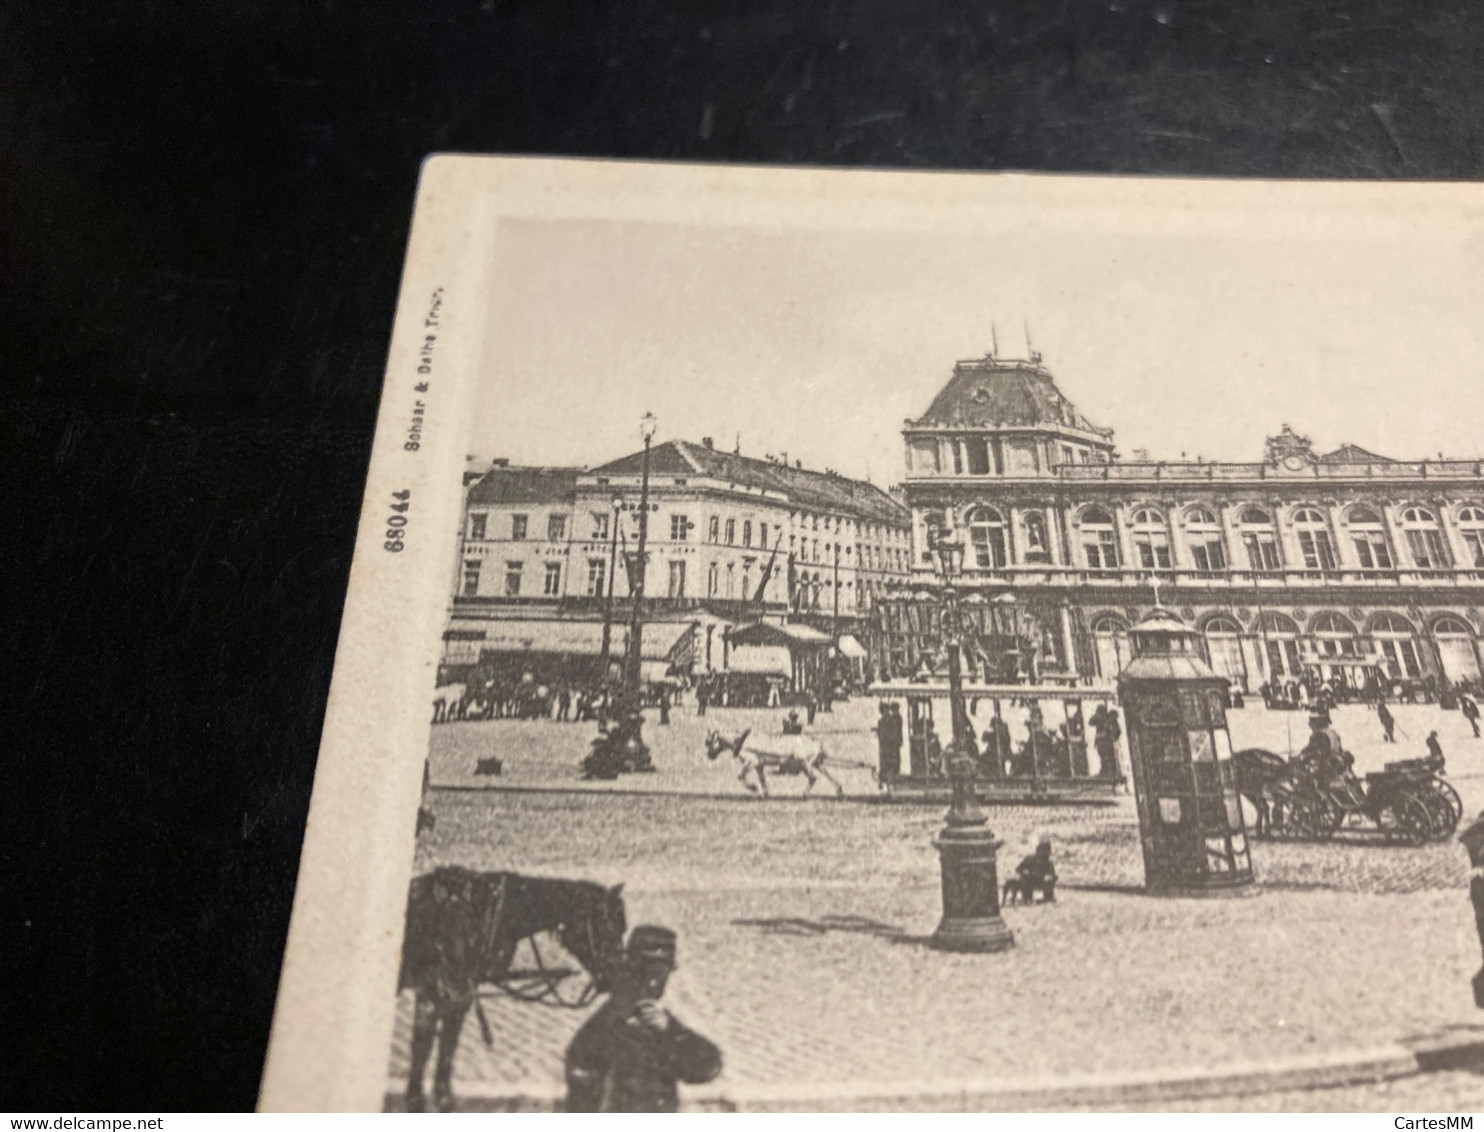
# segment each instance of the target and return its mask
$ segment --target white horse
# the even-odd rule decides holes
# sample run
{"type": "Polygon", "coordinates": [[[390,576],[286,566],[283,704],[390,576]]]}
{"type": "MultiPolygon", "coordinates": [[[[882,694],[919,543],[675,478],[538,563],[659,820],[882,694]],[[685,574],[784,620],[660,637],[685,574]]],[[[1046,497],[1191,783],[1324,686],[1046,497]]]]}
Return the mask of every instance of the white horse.
{"type": "Polygon", "coordinates": [[[825,767],[827,752],[818,739],[801,735],[769,736],[764,745],[751,736],[751,728],[732,736],[726,736],[715,730],[709,732],[706,739],[707,757],[714,762],[723,752],[730,751],[741,767],[739,779],[750,792],[768,796],[766,773],[769,769],[783,775],[803,774],[808,781],[805,794],[812,790],[821,775],[835,787],[837,796],[843,796],[843,788],[825,767]],[[756,786],[749,780],[749,775],[756,777],[756,786]]]}
{"type": "Polygon", "coordinates": [[[468,688],[462,683],[446,685],[436,688],[433,703],[434,711],[432,723],[450,722],[463,717],[468,688]]]}

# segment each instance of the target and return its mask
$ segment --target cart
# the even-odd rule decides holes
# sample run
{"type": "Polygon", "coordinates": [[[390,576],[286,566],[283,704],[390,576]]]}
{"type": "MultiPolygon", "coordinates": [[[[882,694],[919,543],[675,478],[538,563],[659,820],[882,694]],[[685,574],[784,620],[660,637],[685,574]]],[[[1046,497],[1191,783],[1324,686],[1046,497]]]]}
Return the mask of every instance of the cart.
{"type": "Polygon", "coordinates": [[[1434,757],[1394,762],[1361,778],[1352,773],[1348,766],[1305,759],[1285,760],[1269,751],[1249,750],[1238,754],[1239,790],[1257,803],[1261,814],[1256,833],[1286,840],[1328,840],[1342,830],[1379,834],[1388,843],[1413,846],[1447,839],[1455,832],[1463,811],[1457,791],[1442,778],[1442,761],[1434,757]]]}

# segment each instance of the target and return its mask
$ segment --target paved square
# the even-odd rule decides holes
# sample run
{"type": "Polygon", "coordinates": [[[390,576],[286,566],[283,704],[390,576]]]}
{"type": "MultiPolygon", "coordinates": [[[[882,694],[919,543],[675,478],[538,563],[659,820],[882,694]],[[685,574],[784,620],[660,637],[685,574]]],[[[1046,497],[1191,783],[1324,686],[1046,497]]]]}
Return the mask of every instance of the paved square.
{"type": "MultiPolygon", "coordinates": [[[[1258,892],[1250,898],[1205,901],[1146,897],[1131,798],[1110,807],[999,806],[988,811],[1008,869],[1044,835],[1053,839],[1062,886],[1057,904],[1006,909],[1018,947],[1000,956],[947,956],[925,946],[939,916],[938,865],[930,840],[941,825],[942,806],[879,804],[869,772],[843,772],[851,797],[795,800],[803,782],[784,779],[771,802],[746,797],[727,767],[706,762],[699,741],[706,727],[774,726],[778,713],[714,711],[697,721],[687,706],[667,728],[649,724],[658,772],[609,784],[580,784],[575,773],[592,725],[493,721],[434,727],[432,808],[438,825],[419,847],[419,870],[446,863],[624,883],[630,922],[662,921],[681,933],[681,965],[669,997],[677,1014],[722,1045],[727,1061],[721,1080],[686,1094],[694,1103],[803,1090],[825,1095],[868,1081],[875,1090],[986,1081],[1026,1082],[1288,1060],[1371,1049],[1477,1022],[1468,981],[1479,965],[1464,853],[1455,841],[1400,849],[1348,831],[1329,844],[1254,842],[1258,892]],[[474,761],[493,753],[505,760],[505,774],[475,790],[474,761]]],[[[562,1051],[582,1016],[494,995],[485,1000],[495,1045],[485,1048],[471,1014],[456,1062],[456,1091],[547,1099],[560,1095],[562,1051]]],[[[1425,730],[1439,727],[1451,774],[1471,815],[1484,801],[1484,748],[1457,714],[1409,706],[1397,709],[1402,742],[1391,748],[1365,708],[1340,708],[1335,722],[1363,773],[1389,758],[1418,755],[1425,730]]],[[[845,761],[873,760],[872,703],[858,701],[817,719],[815,729],[845,761]]],[[[1288,728],[1307,730],[1306,716],[1255,708],[1232,713],[1233,743],[1286,749],[1288,728]]],[[[404,995],[389,1070],[394,1080],[405,1076],[409,1005],[404,995]]]]}

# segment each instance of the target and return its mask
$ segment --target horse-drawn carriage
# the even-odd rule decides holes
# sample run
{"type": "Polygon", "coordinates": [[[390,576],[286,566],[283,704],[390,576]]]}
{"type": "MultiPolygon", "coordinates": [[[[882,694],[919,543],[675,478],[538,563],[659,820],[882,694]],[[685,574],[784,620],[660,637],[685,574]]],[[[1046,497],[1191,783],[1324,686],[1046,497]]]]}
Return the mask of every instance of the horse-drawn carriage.
{"type": "Polygon", "coordinates": [[[1257,811],[1256,836],[1280,839],[1327,840],[1343,829],[1380,833],[1387,842],[1410,845],[1446,839],[1453,834],[1462,815],[1462,802],[1453,787],[1442,777],[1444,766],[1440,756],[1386,763],[1383,770],[1360,777],[1353,773],[1349,755],[1285,758],[1263,749],[1247,749],[1234,754],[1238,792],[1249,799],[1257,811]]]}

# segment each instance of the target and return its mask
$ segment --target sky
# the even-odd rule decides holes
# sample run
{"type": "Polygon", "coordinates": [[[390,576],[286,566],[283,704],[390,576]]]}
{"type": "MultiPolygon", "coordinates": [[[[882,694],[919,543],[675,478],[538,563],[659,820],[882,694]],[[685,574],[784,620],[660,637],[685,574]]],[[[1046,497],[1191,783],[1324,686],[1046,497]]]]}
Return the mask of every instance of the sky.
{"type": "Polygon", "coordinates": [[[1484,290],[1484,248],[1465,233],[1392,224],[1372,232],[1363,219],[1306,234],[1224,224],[1121,227],[1051,214],[1002,228],[887,230],[572,219],[500,219],[495,242],[481,378],[484,396],[474,422],[470,454],[522,464],[594,465],[640,448],[638,419],[649,410],[659,419],[657,440],[714,438],[717,446],[755,456],[777,453],[887,485],[903,478],[903,419],[920,415],[951,376],[955,360],[983,356],[997,337],[1000,356],[1026,356],[1028,335],[1065,395],[1094,423],[1111,428],[1123,457],[1145,448],[1157,459],[1260,460],[1264,438],[1288,423],[1323,452],[1347,442],[1400,458],[1482,455],[1480,383],[1484,353],[1476,320],[1484,290]]]}

